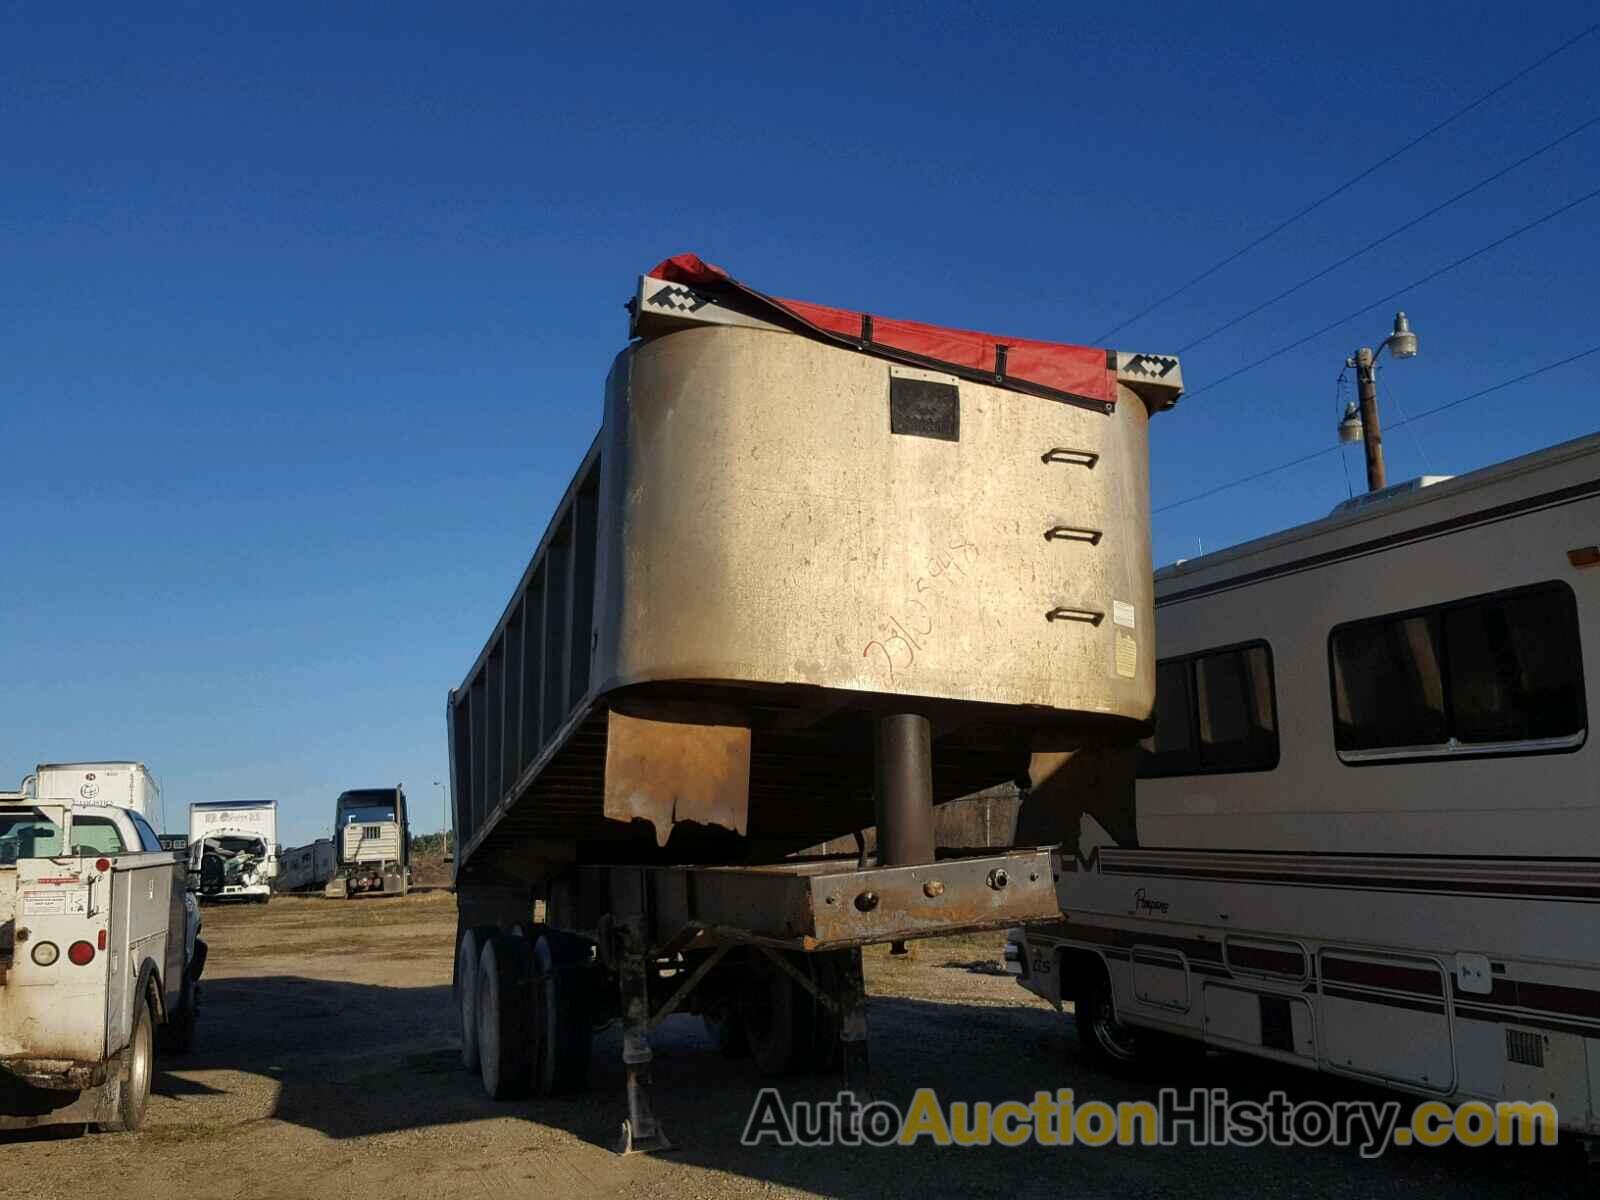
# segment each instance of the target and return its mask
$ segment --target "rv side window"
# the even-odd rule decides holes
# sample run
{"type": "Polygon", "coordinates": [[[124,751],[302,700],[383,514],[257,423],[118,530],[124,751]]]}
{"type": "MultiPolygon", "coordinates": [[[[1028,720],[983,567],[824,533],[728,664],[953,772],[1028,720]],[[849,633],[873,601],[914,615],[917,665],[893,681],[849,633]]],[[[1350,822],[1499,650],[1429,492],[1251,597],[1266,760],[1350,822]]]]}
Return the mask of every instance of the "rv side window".
{"type": "Polygon", "coordinates": [[[1161,661],[1157,667],[1156,732],[1141,745],[1137,772],[1146,778],[1181,775],[1271,770],[1277,766],[1279,753],[1271,654],[1264,642],[1161,661]]]}
{"type": "Polygon", "coordinates": [[[1329,639],[1336,748],[1346,762],[1449,756],[1453,754],[1519,753],[1573,748],[1583,741],[1586,720],[1575,596],[1565,583],[1554,583],[1458,602],[1428,610],[1378,618],[1336,628],[1329,639]]]}
{"type": "Polygon", "coordinates": [[[1155,713],[1155,733],[1141,745],[1139,754],[1140,774],[1158,774],[1181,773],[1192,769],[1196,761],[1192,725],[1192,707],[1189,686],[1189,665],[1185,660],[1158,662],[1155,713]]]}

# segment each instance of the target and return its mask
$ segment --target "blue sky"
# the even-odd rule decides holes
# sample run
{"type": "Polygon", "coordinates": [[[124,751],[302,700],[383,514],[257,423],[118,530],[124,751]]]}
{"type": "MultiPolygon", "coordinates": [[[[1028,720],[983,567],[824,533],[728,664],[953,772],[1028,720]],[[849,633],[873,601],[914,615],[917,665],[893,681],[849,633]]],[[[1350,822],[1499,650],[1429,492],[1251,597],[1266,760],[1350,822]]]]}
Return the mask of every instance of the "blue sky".
{"type": "MultiPolygon", "coordinates": [[[[691,249],[777,294],[1022,336],[1087,342],[1588,25],[1588,5],[1550,5],[1535,22],[1513,6],[1344,5],[1336,22],[1296,6],[986,5],[766,6],[284,5],[2,7],[0,16],[0,439],[8,479],[0,493],[0,787],[43,758],[141,757],[164,779],[170,815],[192,800],[278,797],[286,844],[323,832],[340,789],[405,781],[421,828],[438,827],[445,693],[470,665],[598,422],[602,377],[623,339],[631,278],[667,254],[691,249]]],[[[1393,306],[1410,311],[1423,351],[1383,373],[1383,409],[1391,422],[1597,342],[1598,200],[1162,416],[1153,427],[1152,489],[1158,507],[1332,442],[1342,357],[1385,334],[1393,306]]],[[[1170,351],[1600,111],[1600,36],[1593,36],[1228,268],[1108,339],[1123,349],[1170,351]]],[[[1193,390],[1600,185],[1600,126],[1184,357],[1193,390]]],[[[1595,358],[1422,422],[1388,438],[1390,477],[1465,470],[1592,431],[1595,358]]],[[[1347,492],[1339,454],[1156,516],[1157,559],[1194,555],[1323,514],[1347,492]]]]}

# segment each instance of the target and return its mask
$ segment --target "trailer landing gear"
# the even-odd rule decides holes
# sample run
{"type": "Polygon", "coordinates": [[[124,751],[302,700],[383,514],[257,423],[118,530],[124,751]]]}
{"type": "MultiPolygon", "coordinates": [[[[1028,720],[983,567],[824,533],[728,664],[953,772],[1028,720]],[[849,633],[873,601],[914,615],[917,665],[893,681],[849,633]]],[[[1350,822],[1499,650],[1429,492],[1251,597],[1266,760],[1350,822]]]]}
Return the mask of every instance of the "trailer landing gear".
{"type": "Polygon", "coordinates": [[[456,976],[464,1068],[478,1072],[489,1095],[553,1094],[583,1087],[596,1023],[621,1018],[627,1106],[617,1149],[627,1155],[674,1148],[651,1102],[652,1032],[676,1011],[702,1015],[726,1053],[747,1052],[763,1075],[838,1069],[858,1115],[870,1103],[866,1012],[861,946],[938,934],[1010,927],[1057,916],[1053,851],[1041,848],[864,868],[857,859],[809,859],[741,867],[577,866],[542,886],[548,924],[531,924],[531,890],[507,883],[458,883],[460,919],[456,976]]]}

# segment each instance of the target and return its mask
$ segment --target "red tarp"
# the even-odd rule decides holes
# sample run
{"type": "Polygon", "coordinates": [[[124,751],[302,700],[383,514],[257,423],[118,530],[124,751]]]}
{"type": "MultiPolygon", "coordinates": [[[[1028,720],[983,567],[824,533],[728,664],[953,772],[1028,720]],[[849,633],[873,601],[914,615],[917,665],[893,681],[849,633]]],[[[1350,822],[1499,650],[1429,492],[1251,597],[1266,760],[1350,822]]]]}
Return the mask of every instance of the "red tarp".
{"type": "Polygon", "coordinates": [[[1002,386],[1067,398],[1114,404],[1116,396],[1115,356],[1101,349],[1007,337],[874,316],[870,314],[769,296],[733,279],[726,271],[690,253],[667,258],[647,273],[652,277],[690,287],[732,291],[759,305],[779,310],[821,337],[870,353],[940,369],[1002,386]]]}

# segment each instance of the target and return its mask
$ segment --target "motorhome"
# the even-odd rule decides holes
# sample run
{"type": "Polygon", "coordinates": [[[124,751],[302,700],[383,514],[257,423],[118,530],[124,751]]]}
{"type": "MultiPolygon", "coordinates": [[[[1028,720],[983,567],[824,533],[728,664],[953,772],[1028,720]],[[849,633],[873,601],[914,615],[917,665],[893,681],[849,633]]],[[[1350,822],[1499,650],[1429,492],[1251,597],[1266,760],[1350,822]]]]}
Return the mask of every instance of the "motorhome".
{"type": "Polygon", "coordinates": [[[332,839],[320,838],[306,845],[284,849],[280,855],[279,872],[273,883],[274,891],[282,893],[323,888],[335,873],[336,857],[332,839]]]}
{"type": "Polygon", "coordinates": [[[1057,884],[1065,922],[1012,934],[1024,986],[1055,1002],[1075,1001],[1079,1034],[1091,1053],[1110,1063],[1137,1061],[1188,1039],[1446,1100],[1553,1100],[1565,1129],[1600,1135],[1600,942],[1593,923],[1600,897],[1600,750],[1588,740],[1588,712],[1600,703],[1600,434],[1361,506],[1343,506],[1329,518],[1157,572],[1158,667],[1155,733],[1137,753],[1136,811],[1089,800],[1073,818],[1079,835],[1057,884]]]}

